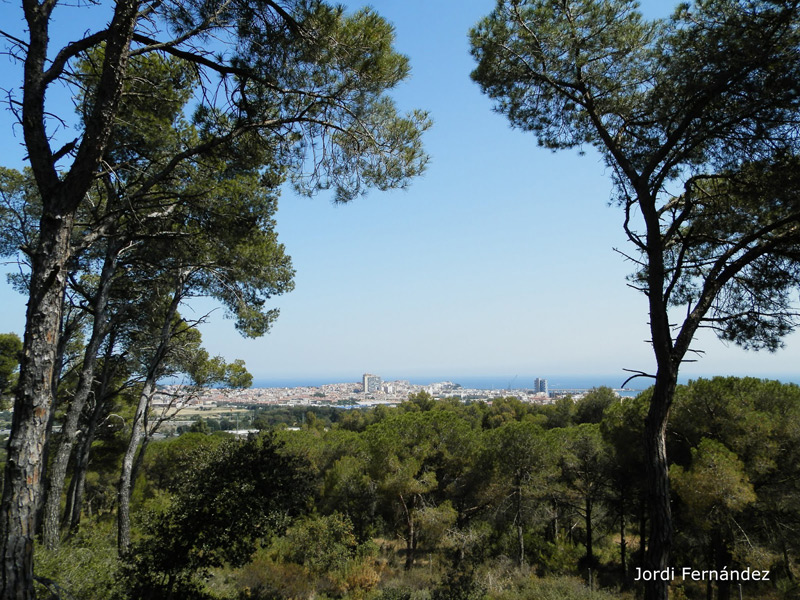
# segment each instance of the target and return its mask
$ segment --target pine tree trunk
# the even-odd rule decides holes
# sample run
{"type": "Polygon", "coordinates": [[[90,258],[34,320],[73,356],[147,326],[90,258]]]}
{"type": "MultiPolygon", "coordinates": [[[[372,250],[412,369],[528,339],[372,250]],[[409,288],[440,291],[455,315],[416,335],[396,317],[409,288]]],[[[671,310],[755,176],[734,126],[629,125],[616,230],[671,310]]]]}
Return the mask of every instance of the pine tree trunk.
{"type": "Polygon", "coordinates": [[[517,526],[518,558],[518,565],[520,569],[524,567],[525,563],[525,554],[524,535],[522,499],[522,495],[521,484],[518,477],[516,492],[515,494],[516,506],[515,522],[517,526]]]}
{"type": "Polygon", "coordinates": [[[639,498],[639,537],[638,564],[643,567],[646,563],[645,558],[646,552],[647,508],[646,492],[642,491],[639,498]]]}
{"type": "Polygon", "coordinates": [[[71,485],[74,489],[69,512],[65,512],[65,519],[69,524],[69,530],[72,534],[77,531],[80,525],[82,511],[85,494],[85,485],[92,445],[96,434],[97,426],[104,411],[105,404],[109,399],[109,389],[116,370],[112,364],[114,350],[116,343],[116,332],[112,329],[106,347],[100,384],[95,395],[95,403],[87,427],[76,456],[71,485]]]}
{"type": "Polygon", "coordinates": [[[48,480],[47,498],[44,508],[42,540],[46,548],[53,550],[58,547],[60,540],[60,505],[69,462],[78,433],[79,423],[87,400],[91,392],[98,353],[107,332],[106,324],[108,320],[106,310],[112,278],[116,268],[118,251],[114,244],[110,244],[106,254],[97,292],[93,302],[93,324],[91,336],[85,349],[78,383],[62,427],[60,441],[51,464],[48,480]]]}
{"type": "Polygon", "coordinates": [[[78,482],[78,478],[76,476],[77,456],[82,451],[82,443],[77,449],[75,462],[76,464],[73,470],[73,475],[70,480],[70,484],[67,489],[64,513],[60,523],[62,527],[68,525],[69,521],[69,517],[72,513],[75,500],[78,482]]]}
{"type": "Polygon", "coordinates": [[[413,566],[415,562],[416,532],[413,521],[409,521],[407,528],[406,549],[405,567],[404,565],[405,570],[410,570],[413,566]]]}
{"type": "Polygon", "coordinates": [[[85,484],[92,444],[94,439],[98,417],[102,407],[97,406],[93,412],[92,417],[84,437],[78,450],[72,477],[71,487],[74,488],[69,508],[69,512],[65,512],[65,520],[68,520],[70,532],[74,532],[79,529],[85,493],[85,484]]]}
{"type": "MultiPolygon", "coordinates": [[[[666,450],[666,432],[669,410],[676,388],[676,376],[662,377],[657,379],[645,424],[648,500],[650,520],[650,531],[645,559],[647,569],[656,572],[668,568],[672,541],[672,519],[669,488],[668,465],[666,450]]],[[[645,600],[667,600],[669,582],[655,578],[645,584],[645,600]]]]}
{"type": "Polygon", "coordinates": [[[154,379],[148,379],[145,383],[139,398],[128,446],[122,462],[122,466],[118,489],[118,551],[120,556],[124,556],[128,550],[131,542],[130,525],[130,500],[134,482],[132,478],[135,459],[139,445],[144,437],[144,427],[145,415],[150,405],[150,401],[155,390],[155,383],[154,379]]]}
{"type": "MultiPolygon", "coordinates": [[[[723,536],[721,531],[718,529],[713,532],[712,537],[714,561],[714,568],[720,571],[731,568],[733,561],[733,557],[723,536]]],[[[717,579],[717,600],[731,600],[731,583],[727,580],[717,579]]]]}
{"type": "MultiPolygon", "coordinates": [[[[687,317],[677,339],[673,339],[665,290],[668,278],[665,262],[665,251],[660,218],[655,199],[644,181],[640,180],[636,185],[640,208],[646,224],[647,284],[651,340],[657,367],[653,393],[645,423],[645,452],[650,532],[644,567],[654,572],[666,569],[669,565],[672,542],[672,520],[666,447],[666,433],[669,414],[677,385],[678,369],[699,322],[700,313],[695,309],[692,316],[687,317]]],[[[645,600],[668,600],[669,582],[654,576],[645,586],[645,600]]]]}
{"type": "Polygon", "coordinates": [[[155,393],[156,383],[173,336],[173,319],[177,313],[178,306],[182,297],[184,284],[188,273],[182,273],[177,276],[172,300],[164,316],[158,345],[152,357],[142,389],[133,422],[129,443],[123,458],[122,467],[118,488],[118,551],[121,556],[127,552],[131,542],[130,529],[130,498],[135,482],[133,478],[137,453],[140,444],[147,434],[145,425],[152,398],[155,393]]]}
{"type": "Polygon", "coordinates": [[[145,423],[143,429],[143,436],[131,470],[131,480],[135,485],[148,446],[157,427],[157,424],[151,428],[147,422],[147,418],[145,415],[145,423]]]}
{"type": "Polygon", "coordinates": [[[44,215],[40,225],[40,243],[33,261],[30,283],[30,300],[27,311],[25,337],[5,472],[3,500],[0,509],[0,563],[3,600],[20,600],[33,598],[33,540],[36,528],[36,513],[41,494],[41,479],[47,427],[50,419],[54,396],[53,376],[56,369],[58,338],[63,307],[63,293],[66,283],[65,263],[69,255],[69,244],[73,223],[72,217],[44,215]]]}
{"type": "Polygon", "coordinates": [[[555,515],[552,521],[553,537],[552,541],[555,543],[558,543],[559,531],[559,508],[556,503],[553,503],[554,511],[555,511],[555,515]]]}
{"type": "Polygon", "coordinates": [[[50,408],[50,412],[44,434],[44,444],[40,460],[42,466],[39,479],[42,483],[42,489],[38,497],[35,512],[35,532],[37,536],[41,535],[43,505],[47,495],[46,483],[48,476],[48,469],[52,440],[52,432],[56,414],[59,407],[59,400],[58,393],[61,376],[65,363],[66,349],[69,341],[79,328],[80,319],[70,320],[68,315],[64,315],[65,307],[64,303],[65,289],[61,298],[62,314],[55,359],[52,377],[52,402],[50,408]]]}
{"type": "Polygon", "coordinates": [[[623,586],[627,587],[628,583],[627,552],[626,525],[625,499],[624,488],[620,488],[620,495],[619,509],[620,521],[620,559],[623,582],[623,586]]]}
{"type": "Polygon", "coordinates": [[[71,498],[65,513],[65,520],[68,524],[70,535],[79,529],[83,507],[83,503],[85,495],[85,484],[88,467],[89,457],[92,439],[88,430],[87,435],[82,442],[77,454],[70,487],[71,498]]]}
{"type": "Polygon", "coordinates": [[[585,500],[585,516],[586,538],[586,554],[587,564],[592,568],[594,564],[593,547],[593,542],[592,503],[591,498],[587,496],[585,500]]]}

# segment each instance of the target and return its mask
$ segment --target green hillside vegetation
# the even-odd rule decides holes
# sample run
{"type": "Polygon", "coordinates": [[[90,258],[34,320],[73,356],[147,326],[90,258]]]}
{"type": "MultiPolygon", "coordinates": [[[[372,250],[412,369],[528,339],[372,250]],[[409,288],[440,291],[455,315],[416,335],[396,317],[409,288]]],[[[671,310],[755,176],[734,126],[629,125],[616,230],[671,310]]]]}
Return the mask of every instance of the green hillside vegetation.
{"type": "MultiPolygon", "coordinates": [[[[288,430],[280,423],[244,440],[207,427],[148,444],[132,496],[133,531],[131,551],[116,558],[114,490],[126,433],[123,427],[95,441],[84,517],[58,550],[36,549],[37,584],[73,598],[335,599],[520,599],[634,598],[642,585],[633,580],[642,561],[642,527],[648,524],[640,440],[649,391],[636,398],[618,398],[604,387],[574,402],[570,399],[537,406],[508,397],[489,404],[434,399],[423,391],[396,408],[336,412],[336,419],[306,418],[300,430],[288,430]]],[[[744,598],[798,598],[800,496],[800,386],[756,379],[714,378],[679,387],[669,434],[673,502],[677,527],[675,564],[700,569],[769,569],[771,581],[743,583],[744,598]]],[[[678,578],[671,587],[676,598],[726,598],[739,591],[727,582],[683,582],[678,578]]]]}
{"type": "MultiPolygon", "coordinates": [[[[209,432],[242,429],[256,429],[263,430],[275,427],[303,427],[307,425],[312,428],[328,428],[337,423],[349,428],[358,427],[357,423],[370,417],[366,416],[367,409],[343,410],[334,406],[266,406],[252,405],[245,408],[239,405],[233,406],[220,406],[198,410],[184,409],[176,416],[176,421],[191,421],[191,425],[179,425],[174,429],[177,433],[199,429],[209,432]]],[[[171,423],[164,423],[165,430],[170,428],[171,423]]]]}

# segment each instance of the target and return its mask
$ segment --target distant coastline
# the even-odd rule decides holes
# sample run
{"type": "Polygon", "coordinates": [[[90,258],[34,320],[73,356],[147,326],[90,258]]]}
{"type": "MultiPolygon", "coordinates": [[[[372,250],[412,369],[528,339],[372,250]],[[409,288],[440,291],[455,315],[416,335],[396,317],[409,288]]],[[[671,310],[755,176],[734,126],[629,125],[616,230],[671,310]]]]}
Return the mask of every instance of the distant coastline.
{"type": "MultiPolygon", "coordinates": [[[[513,389],[531,389],[536,376],[529,377],[513,376],[459,376],[455,375],[427,376],[407,376],[377,373],[385,381],[403,380],[418,385],[427,385],[446,381],[460,384],[463,388],[492,390],[513,389]]],[[[360,383],[360,373],[352,376],[265,378],[255,378],[252,387],[263,388],[319,387],[325,384],[340,383],[360,383]]],[[[604,376],[576,376],[549,378],[543,373],[540,377],[547,379],[551,388],[588,388],[604,386],[619,388],[625,378],[604,376]]],[[[631,382],[628,387],[644,390],[648,385],[631,382]]]]}
{"type": "MultiPolygon", "coordinates": [[[[520,390],[531,389],[537,376],[548,380],[549,389],[587,389],[604,386],[617,390],[626,379],[625,374],[615,375],[572,375],[550,376],[546,373],[532,375],[504,376],[462,376],[445,374],[438,376],[404,376],[391,373],[377,373],[384,381],[405,380],[418,385],[427,385],[438,382],[449,381],[470,389],[499,390],[505,389],[520,390]]],[[[252,388],[262,388],[318,387],[325,384],[340,383],[360,383],[361,372],[350,376],[265,378],[254,379],[252,388]]],[[[800,383],[800,373],[791,376],[762,375],[746,375],[762,379],[776,379],[786,383],[800,383]]],[[[644,390],[650,386],[651,380],[644,378],[638,378],[629,382],[625,387],[632,390],[644,390]]],[[[709,378],[715,375],[692,375],[681,378],[681,383],[687,383],[690,379],[709,378]]]]}

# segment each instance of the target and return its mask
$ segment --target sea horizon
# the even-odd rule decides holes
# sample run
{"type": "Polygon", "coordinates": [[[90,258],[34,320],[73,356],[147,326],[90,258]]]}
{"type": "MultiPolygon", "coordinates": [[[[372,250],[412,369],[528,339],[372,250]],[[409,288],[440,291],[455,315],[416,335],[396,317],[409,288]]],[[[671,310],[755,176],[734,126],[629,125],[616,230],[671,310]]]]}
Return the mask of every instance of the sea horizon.
{"type": "MultiPolygon", "coordinates": [[[[388,382],[402,380],[412,384],[424,386],[442,382],[452,382],[468,389],[497,390],[522,390],[533,389],[536,376],[472,375],[444,375],[438,376],[381,376],[383,381],[388,382]]],[[[540,379],[547,379],[549,390],[573,390],[590,389],[604,386],[614,389],[621,389],[627,375],[559,375],[549,377],[545,374],[541,374],[540,379]]],[[[327,376],[264,377],[254,378],[252,388],[277,388],[320,387],[326,384],[361,383],[361,375],[355,376],[327,376]]],[[[653,379],[640,377],[628,381],[624,387],[629,390],[640,391],[649,388],[653,379]]],[[[800,375],[746,375],[760,379],[773,379],[786,383],[800,384],[800,375]]],[[[700,378],[710,378],[717,375],[689,375],[679,377],[679,383],[684,384],[700,378]]]]}

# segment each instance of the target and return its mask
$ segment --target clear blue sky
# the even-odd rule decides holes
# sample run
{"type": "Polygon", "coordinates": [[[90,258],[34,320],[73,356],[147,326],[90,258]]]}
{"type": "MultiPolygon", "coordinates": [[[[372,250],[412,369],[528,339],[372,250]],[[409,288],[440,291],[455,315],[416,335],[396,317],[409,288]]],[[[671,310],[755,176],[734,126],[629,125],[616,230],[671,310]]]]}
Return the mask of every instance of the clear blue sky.
{"type": "MultiPolygon", "coordinates": [[[[412,76],[394,94],[401,107],[428,109],[435,123],[425,140],[431,159],[427,172],[404,192],[374,192],[345,206],[333,206],[325,196],[309,200],[285,193],[277,217],[279,236],[292,256],[297,273],[295,291],[275,301],[282,313],[270,334],[259,340],[243,340],[218,310],[203,330],[206,348],[231,360],[242,357],[257,379],[315,378],[355,381],[366,371],[390,378],[430,378],[491,375],[550,378],[596,374],[624,376],[622,368],[650,370],[654,362],[649,348],[645,298],[624,284],[629,267],[612,248],[625,248],[620,210],[607,206],[611,195],[611,175],[590,148],[584,157],[571,150],[555,154],[537,147],[534,136],[512,130],[468,77],[474,63],[468,51],[467,30],[494,7],[492,0],[437,1],[383,0],[371,4],[396,27],[397,48],[411,58],[412,76]]],[[[683,375],[739,374],[794,379],[800,359],[800,335],[787,338],[787,348],[775,354],[744,352],[706,336],[695,346],[707,352],[701,362],[684,367],[683,375]]],[[[21,331],[25,300],[2,284],[0,331],[21,331]]],[[[646,15],[663,16],[670,11],[665,3],[649,0],[642,5],[646,15]]],[[[0,149],[2,165],[19,166],[15,143],[0,149]]],[[[4,24],[20,10],[6,2],[0,6],[4,24]]],[[[10,87],[7,61],[0,57],[0,80],[10,87]]],[[[2,127],[10,137],[9,115],[3,115],[2,127]]],[[[197,304],[198,313],[212,309],[212,303],[197,304]]]]}

